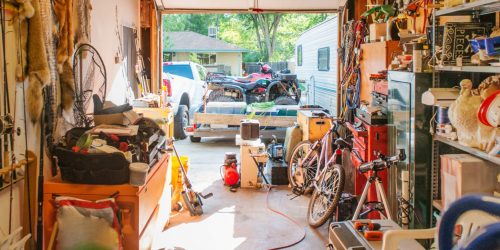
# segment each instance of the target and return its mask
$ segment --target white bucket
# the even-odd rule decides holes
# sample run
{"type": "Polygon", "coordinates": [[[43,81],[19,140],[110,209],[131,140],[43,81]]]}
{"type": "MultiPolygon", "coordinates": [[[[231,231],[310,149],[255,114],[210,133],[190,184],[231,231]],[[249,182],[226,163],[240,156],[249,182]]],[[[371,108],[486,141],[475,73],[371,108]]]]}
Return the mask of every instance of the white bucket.
{"type": "Polygon", "coordinates": [[[129,167],[130,173],[130,184],[134,186],[141,186],[145,184],[147,175],[149,169],[149,165],[145,163],[137,162],[133,163],[130,163],[129,167]]]}

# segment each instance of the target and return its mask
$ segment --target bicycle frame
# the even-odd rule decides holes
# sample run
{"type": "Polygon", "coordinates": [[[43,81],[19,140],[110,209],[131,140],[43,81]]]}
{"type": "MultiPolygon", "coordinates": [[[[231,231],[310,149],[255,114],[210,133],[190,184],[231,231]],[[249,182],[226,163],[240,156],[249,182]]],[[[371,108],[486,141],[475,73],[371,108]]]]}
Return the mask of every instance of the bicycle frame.
{"type": "Polygon", "coordinates": [[[337,125],[333,124],[332,126],[324,136],[321,140],[317,141],[313,144],[304,158],[309,159],[312,153],[316,152],[321,145],[321,150],[319,155],[317,154],[308,161],[300,162],[299,161],[298,168],[302,168],[304,165],[308,165],[314,163],[315,161],[317,162],[315,176],[313,180],[311,181],[310,185],[312,184],[317,191],[319,188],[317,184],[325,172],[327,168],[331,163],[336,161],[337,155],[334,151],[332,155],[328,151],[330,148],[332,136],[332,132],[336,129],[337,125]]]}

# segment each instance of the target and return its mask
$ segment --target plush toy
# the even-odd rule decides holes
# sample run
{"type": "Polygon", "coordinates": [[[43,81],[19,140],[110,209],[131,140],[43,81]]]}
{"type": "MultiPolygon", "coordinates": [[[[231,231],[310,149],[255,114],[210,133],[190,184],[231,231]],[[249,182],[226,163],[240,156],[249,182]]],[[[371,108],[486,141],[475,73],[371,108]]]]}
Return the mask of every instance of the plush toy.
{"type": "Polygon", "coordinates": [[[449,117],[452,124],[456,129],[459,142],[465,145],[487,151],[494,145],[494,140],[496,133],[496,128],[488,127],[480,123],[477,117],[478,110],[483,100],[493,92],[494,92],[500,88],[499,76],[493,76],[484,80],[480,85],[478,89],[472,89],[472,81],[467,79],[460,81],[461,90],[460,94],[456,101],[450,105],[449,112],[449,117]]]}

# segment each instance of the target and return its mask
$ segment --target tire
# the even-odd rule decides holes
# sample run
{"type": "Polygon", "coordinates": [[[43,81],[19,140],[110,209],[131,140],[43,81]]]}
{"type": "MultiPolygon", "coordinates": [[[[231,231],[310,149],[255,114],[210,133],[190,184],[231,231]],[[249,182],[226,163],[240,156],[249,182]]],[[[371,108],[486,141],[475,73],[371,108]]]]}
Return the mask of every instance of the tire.
{"type": "MultiPolygon", "coordinates": [[[[316,165],[310,166],[303,166],[302,173],[297,173],[297,169],[298,159],[302,160],[306,153],[307,155],[307,150],[311,148],[312,144],[311,142],[306,140],[299,143],[294,147],[292,155],[289,163],[287,173],[288,171],[288,176],[289,182],[293,190],[294,189],[298,189],[305,190],[309,185],[311,180],[315,177],[316,165]],[[302,176],[303,180],[299,180],[300,176],[302,176]]],[[[313,157],[315,153],[314,153],[309,157],[313,157]]]]}
{"type": "Polygon", "coordinates": [[[174,122],[174,137],[177,139],[182,140],[187,138],[187,135],[184,129],[185,127],[189,126],[190,123],[189,118],[189,110],[187,106],[185,105],[180,105],[176,114],[175,113],[174,122]]]}
{"type": "Polygon", "coordinates": [[[339,202],[343,189],[345,179],[345,175],[342,166],[337,164],[329,165],[319,182],[319,190],[315,190],[309,202],[307,219],[310,226],[316,228],[322,226],[332,215],[339,202]],[[323,201],[327,201],[326,205],[323,201]]]}
{"type": "Polygon", "coordinates": [[[200,143],[201,141],[201,137],[198,137],[190,136],[190,141],[194,143],[200,143]]]}
{"type": "Polygon", "coordinates": [[[277,105],[296,105],[297,103],[297,102],[294,98],[287,96],[280,96],[275,99],[274,102],[277,105]]]}

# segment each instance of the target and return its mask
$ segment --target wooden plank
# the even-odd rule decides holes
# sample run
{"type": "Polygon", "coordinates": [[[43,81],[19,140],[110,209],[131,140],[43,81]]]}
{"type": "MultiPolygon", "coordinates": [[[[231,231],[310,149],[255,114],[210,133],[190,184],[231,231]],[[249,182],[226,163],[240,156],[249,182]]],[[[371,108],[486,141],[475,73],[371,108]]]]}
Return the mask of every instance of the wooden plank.
{"type": "MultiPolygon", "coordinates": [[[[194,120],[196,124],[211,124],[234,125],[240,125],[241,120],[248,119],[248,115],[226,114],[197,113],[194,114],[194,120]]],[[[257,116],[252,119],[259,120],[261,126],[284,127],[288,127],[293,126],[297,119],[296,116],[257,116]]]]}

